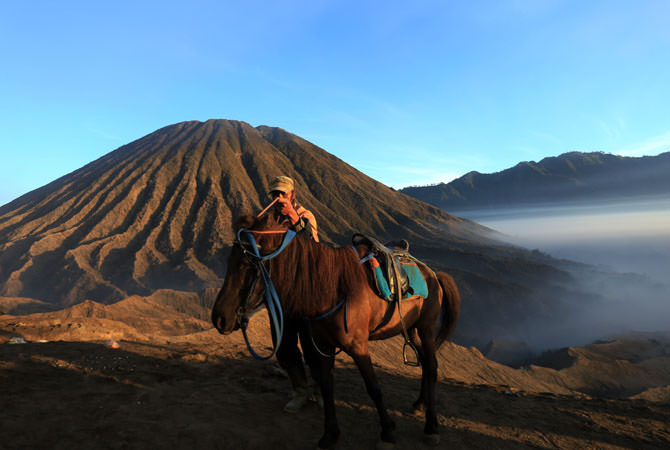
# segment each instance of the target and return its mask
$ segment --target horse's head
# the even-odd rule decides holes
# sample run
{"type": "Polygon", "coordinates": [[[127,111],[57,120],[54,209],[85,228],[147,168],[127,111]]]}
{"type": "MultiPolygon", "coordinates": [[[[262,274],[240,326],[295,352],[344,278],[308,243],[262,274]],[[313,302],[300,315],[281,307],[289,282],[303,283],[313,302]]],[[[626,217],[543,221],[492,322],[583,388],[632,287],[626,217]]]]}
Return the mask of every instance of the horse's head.
{"type": "Polygon", "coordinates": [[[259,271],[258,266],[251,255],[253,251],[245,233],[251,233],[261,255],[270,253],[281,244],[283,234],[288,228],[279,224],[273,214],[269,214],[261,218],[256,218],[252,216],[242,216],[235,224],[234,228],[236,236],[227,264],[227,271],[223,286],[218,295],[212,310],[212,322],[215,328],[222,334],[228,334],[240,327],[248,314],[261,304],[262,300],[263,287],[258,284],[259,271]],[[242,229],[246,231],[239,233],[242,229]]]}

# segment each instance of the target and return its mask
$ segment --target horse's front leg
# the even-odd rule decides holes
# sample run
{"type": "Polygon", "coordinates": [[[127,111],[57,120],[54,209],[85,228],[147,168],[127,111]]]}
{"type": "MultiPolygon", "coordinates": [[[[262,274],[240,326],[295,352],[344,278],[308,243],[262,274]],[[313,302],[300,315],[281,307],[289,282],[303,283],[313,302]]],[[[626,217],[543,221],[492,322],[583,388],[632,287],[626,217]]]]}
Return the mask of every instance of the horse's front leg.
{"type": "MultiPolygon", "coordinates": [[[[381,440],[383,444],[395,444],[395,439],[392,432],[395,430],[395,424],[388,414],[383,401],[382,394],[372,364],[369,352],[367,346],[367,342],[357,346],[350,354],[356,363],[359,370],[364,380],[366,387],[368,393],[376,405],[382,429],[381,434],[381,440]]],[[[378,446],[379,449],[384,446],[378,446]]]]}
{"type": "MultiPolygon", "coordinates": [[[[339,436],[340,432],[336,416],[334,400],[334,380],[333,373],[334,357],[328,357],[320,356],[320,371],[319,375],[321,392],[324,404],[324,433],[318,444],[319,448],[326,449],[334,448],[339,436]]],[[[331,345],[323,352],[327,354],[332,354],[334,349],[331,345]]]]}

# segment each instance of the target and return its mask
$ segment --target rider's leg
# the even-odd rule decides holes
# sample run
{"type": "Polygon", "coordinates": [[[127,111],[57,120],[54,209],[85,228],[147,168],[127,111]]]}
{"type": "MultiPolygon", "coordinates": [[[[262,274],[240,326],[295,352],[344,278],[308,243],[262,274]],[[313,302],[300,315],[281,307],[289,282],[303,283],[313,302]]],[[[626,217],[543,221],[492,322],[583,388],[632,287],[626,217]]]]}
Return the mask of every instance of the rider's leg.
{"type": "Polygon", "coordinates": [[[291,400],[285,405],[284,410],[291,413],[297,412],[306,404],[310,394],[309,391],[301,353],[297,346],[298,338],[297,321],[292,319],[285,320],[284,330],[284,334],[276,355],[280,365],[288,374],[293,389],[291,400]]]}

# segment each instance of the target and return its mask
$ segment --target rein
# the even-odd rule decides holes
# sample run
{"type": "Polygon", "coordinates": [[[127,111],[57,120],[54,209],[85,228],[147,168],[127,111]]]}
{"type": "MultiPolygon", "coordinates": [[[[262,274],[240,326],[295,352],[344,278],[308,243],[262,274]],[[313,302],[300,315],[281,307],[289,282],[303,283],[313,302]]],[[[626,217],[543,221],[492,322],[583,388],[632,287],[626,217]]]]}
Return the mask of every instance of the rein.
{"type": "Polygon", "coordinates": [[[281,342],[283,334],[284,320],[282,308],[278,296],[271,279],[270,275],[263,262],[268,261],[276,257],[288,246],[295,236],[295,232],[291,230],[281,231],[270,231],[248,230],[243,228],[237,231],[237,240],[241,245],[243,254],[250,259],[256,265],[257,271],[257,275],[253,282],[244,304],[239,312],[242,317],[240,321],[240,327],[242,330],[245,342],[249,351],[254,358],[261,360],[266,360],[274,356],[281,342]],[[251,296],[259,278],[262,280],[265,291],[265,305],[267,309],[271,324],[271,329],[276,337],[275,343],[272,353],[268,356],[264,357],[255,352],[250,343],[247,335],[248,315],[246,309],[251,296]],[[275,250],[269,254],[265,255],[261,255],[255,240],[252,234],[284,234],[284,238],[281,245],[275,250]],[[244,235],[252,251],[249,251],[243,244],[242,237],[244,235]]]}
{"type": "MultiPolygon", "coordinates": [[[[287,247],[295,236],[296,232],[289,230],[285,231],[279,230],[249,230],[242,228],[237,232],[237,240],[242,247],[243,254],[252,260],[257,268],[257,273],[244,302],[238,310],[239,321],[245,342],[250,353],[255,359],[266,360],[275,355],[282,341],[284,322],[282,307],[268,271],[263,263],[276,257],[287,247]],[[276,337],[272,353],[265,357],[258,354],[252,347],[247,335],[247,328],[250,315],[248,311],[248,305],[259,278],[263,281],[265,292],[265,303],[271,323],[271,329],[276,337]],[[261,255],[253,234],[265,235],[270,234],[285,234],[281,245],[269,255],[261,255]],[[243,233],[253,252],[247,249],[242,240],[243,233]]],[[[307,319],[310,336],[315,349],[324,357],[331,357],[335,355],[325,355],[317,346],[311,330],[311,322],[325,319],[344,307],[344,322],[345,332],[348,332],[347,316],[347,301],[345,298],[332,309],[323,314],[316,317],[307,319]]],[[[252,313],[259,309],[255,306],[252,313]]]]}

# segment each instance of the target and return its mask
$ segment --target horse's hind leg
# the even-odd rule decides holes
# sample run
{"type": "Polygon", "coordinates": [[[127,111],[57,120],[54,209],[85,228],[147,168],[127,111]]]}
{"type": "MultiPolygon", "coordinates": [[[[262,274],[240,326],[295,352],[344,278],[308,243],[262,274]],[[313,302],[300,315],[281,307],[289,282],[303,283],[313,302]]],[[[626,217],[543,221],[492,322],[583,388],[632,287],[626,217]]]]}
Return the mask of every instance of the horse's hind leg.
{"type": "Polygon", "coordinates": [[[320,356],[316,350],[315,350],[313,338],[311,330],[308,328],[306,329],[302,329],[300,333],[300,342],[304,358],[310,370],[310,374],[313,381],[315,390],[314,395],[319,395],[316,399],[317,403],[322,407],[323,403],[320,396],[321,378],[321,365],[320,356]]]}
{"type": "Polygon", "coordinates": [[[439,443],[438,424],[436,410],[436,392],[437,372],[436,345],[433,337],[434,331],[432,328],[419,330],[419,337],[421,341],[422,355],[422,379],[421,394],[419,400],[424,402],[426,418],[424,432],[429,443],[436,445],[439,443]]]}
{"type": "Polygon", "coordinates": [[[367,347],[356,352],[352,352],[351,355],[355,362],[364,380],[366,387],[368,393],[374,402],[378,412],[382,429],[381,434],[381,441],[392,444],[396,442],[393,436],[393,432],[395,428],[395,424],[388,414],[383,401],[382,393],[373,368],[369,352],[368,353],[367,347]]]}
{"type": "Polygon", "coordinates": [[[411,340],[418,353],[420,362],[422,369],[422,375],[419,398],[413,403],[412,407],[414,411],[424,411],[427,403],[426,394],[427,396],[427,372],[423,370],[424,364],[423,360],[425,359],[422,341],[418,336],[416,328],[412,328],[408,333],[411,340]]]}
{"type": "MultiPolygon", "coordinates": [[[[339,436],[340,432],[336,417],[334,399],[334,382],[333,373],[334,357],[326,357],[320,356],[320,367],[319,374],[321,389],[324,405],[324,433],[318,444],[319,448],[326,449],[334,448],[339,436]]],[[[329,347],[326,351],[333,353],[333,348],[329,347]]]]}

